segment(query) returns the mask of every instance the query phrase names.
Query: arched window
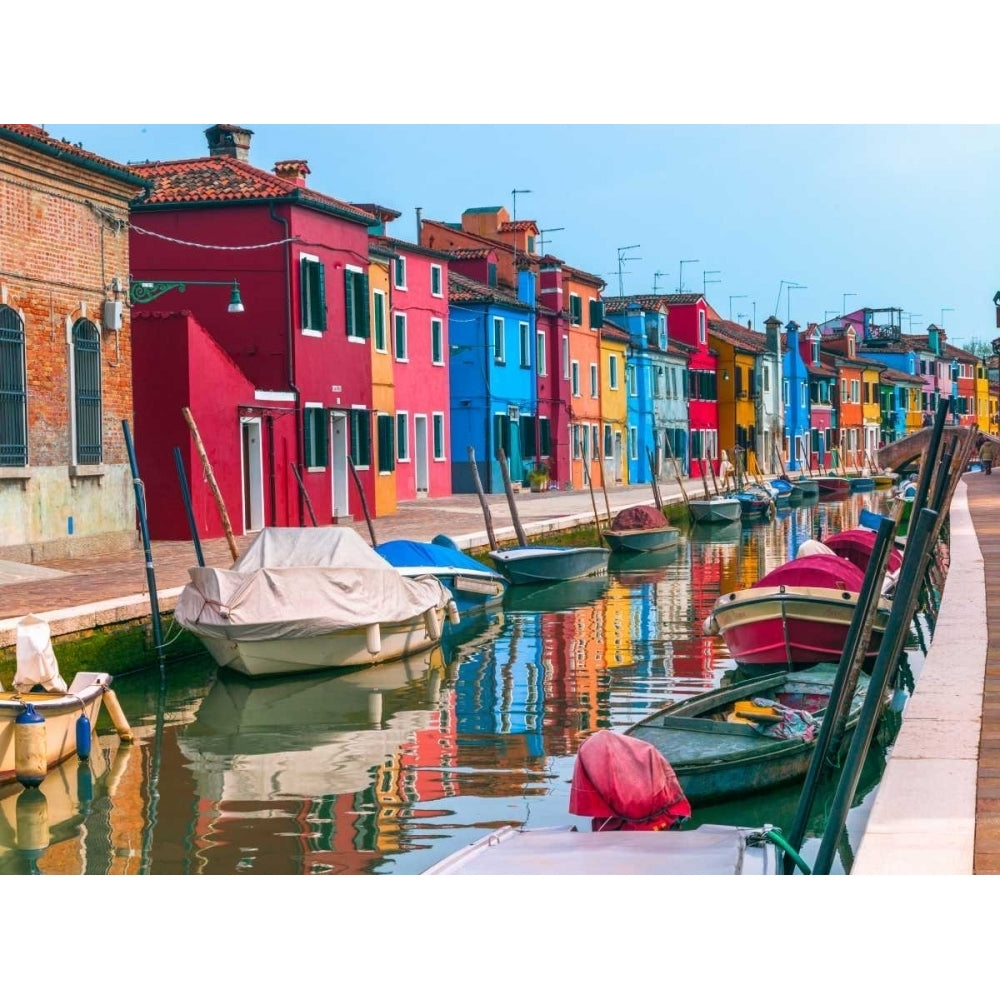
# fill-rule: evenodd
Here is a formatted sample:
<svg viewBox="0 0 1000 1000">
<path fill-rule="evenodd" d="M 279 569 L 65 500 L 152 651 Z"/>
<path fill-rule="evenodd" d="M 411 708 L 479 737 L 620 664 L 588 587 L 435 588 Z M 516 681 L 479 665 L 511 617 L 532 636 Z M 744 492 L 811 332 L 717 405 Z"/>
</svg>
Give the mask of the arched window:
<svg viewBox="0 0 1000 1000">
<path fill-rule="evenodd" d="M 0 466 L 27 466 L 25 337 L 23 323 L 17 312 L 5 305 L 0 305 Z"/>
<path fill-rule="evenodd" d="M 102 463 L 101 425 L 102 421 L 100 333 L 96 325 L 87 319 L 79 319 L 74 325 L 72 331 L 75 421 L 75 441 L 76 465 L 93 465 Z"/>
</svg>

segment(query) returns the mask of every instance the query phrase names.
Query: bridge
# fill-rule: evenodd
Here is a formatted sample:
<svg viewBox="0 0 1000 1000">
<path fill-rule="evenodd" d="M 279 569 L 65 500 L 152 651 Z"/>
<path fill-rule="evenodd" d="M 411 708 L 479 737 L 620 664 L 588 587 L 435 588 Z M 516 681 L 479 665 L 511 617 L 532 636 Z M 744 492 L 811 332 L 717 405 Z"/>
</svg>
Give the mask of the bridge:
<svg viewBox="0 0 1000 1000">
<path fill-rule="evenodd" d="M 928 446 L 932 433 L 932 428 L 928 427 L 915 432 L 885 446 L 878 450 L 875 457 L 879 467 L 886 470 L 897 472 L 916 465 Z M 966 426 L 944 426 L 942 448 L 947 449 L 952 438 L 958 438 L 954 446 L 958 448 L 964 436 L 970 430 Z M 1000 438 L 985 433 L 984 436 L 1000 444 Z"/>
</svg>

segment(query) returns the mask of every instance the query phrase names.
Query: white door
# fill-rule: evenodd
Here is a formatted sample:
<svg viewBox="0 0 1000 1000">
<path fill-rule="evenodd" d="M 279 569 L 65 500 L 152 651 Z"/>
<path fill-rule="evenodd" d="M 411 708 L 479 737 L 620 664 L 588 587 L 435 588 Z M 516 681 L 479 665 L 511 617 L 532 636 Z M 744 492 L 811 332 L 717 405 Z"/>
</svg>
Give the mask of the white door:
<svg viewBox="0 0 1000 1000">
<path fill-rule="evenodd" d="M 331 412 L 331 462 L 333 511 L 334 517 L 345 517 L 349 516 L 348 491 L 348 477 L 349 473 L 347 461 L 348 447 L 347 414 L 339 412 Z"/>
<path fill-rule="evenodd" d="M 414 415 L 414 436 L 415 488 L 417 493 L 428 493 L 428 440 L 427 419 L 426 415 Z"/>
<path fill-rule="evenodd" d="M 613 453 L 614 481 L 620 484 L 623 480 L 622 447 L 622 435 L 620 431 L 616 431 L 614 436 Z"/>
<path fill-rule="evenodd" d="M 260 418 L 241 420 L 243 499 L 243 533 L 259 531 L 264 525 L 263 477 Z"/>
</svg>

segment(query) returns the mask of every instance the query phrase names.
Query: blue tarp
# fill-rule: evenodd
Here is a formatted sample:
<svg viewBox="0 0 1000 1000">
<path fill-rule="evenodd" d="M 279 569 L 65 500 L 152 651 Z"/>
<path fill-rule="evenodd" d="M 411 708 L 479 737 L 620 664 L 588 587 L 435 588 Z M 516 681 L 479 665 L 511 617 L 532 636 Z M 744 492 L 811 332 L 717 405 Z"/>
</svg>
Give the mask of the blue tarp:
<svg viewBox="0 0 1000 1000">
<path fill-rule="evenodd" d="M 472 570 L 482 573 L 494 573 L 491 568 L 479 562 L 461 550 L 435 544 L 401 539 L 385 542 L 375 547 L 375 552 L 392 565 L 396 567 L 433 567 Z"/>
</svg>

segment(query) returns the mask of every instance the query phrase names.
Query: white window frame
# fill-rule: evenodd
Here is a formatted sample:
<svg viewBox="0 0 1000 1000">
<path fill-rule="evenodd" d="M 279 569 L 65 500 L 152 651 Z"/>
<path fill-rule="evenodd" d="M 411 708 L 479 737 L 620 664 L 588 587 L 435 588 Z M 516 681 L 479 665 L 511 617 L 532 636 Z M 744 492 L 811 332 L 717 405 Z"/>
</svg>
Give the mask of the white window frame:
<svg viewBox="0 0 1000 1000">
<path fill-rule="evenodd" d="M 860 382 L 856 379 L 851 379 L 851 402 L 855 404 L 860 403 Z"/>
<path fill-rule="evenodd" d="M 698 334 L 699 344 L 705 345 L 707 339 L 706 328 L 706 314 L 704 310 L 698 310 Z"/>
<path fill-rule="evenodd" d="M 580 375 L 579 362 L 575 360 L 570 361 L 571 379 L 571 393 L 573 397 L 581 397 L 580 386 Z"/>
<path fill-rule="evenodd" d="M 608 358 L 609 364 L 609 370 L 608 374 L 609 380 L 609 389 L 618 391 L 619 387 L 619 365 L 618 367 L 619 358 L 617 354 L 611 353 Z"/>
<path fill-rule="evenodd" d="M 430 324 L 431 358 L 432 365 L 444 367 L 444 354 L 445 350 L 443 320 L 437 317 L 431 317 Z M 435 358 L 435 329 L 437 329 L 437 343 L 439 350 L 439 357 Z"/>
<path fill-rule="evenodd" d="M 637 435 L 637 427 L 629 425 L 628 430 L 628 443 L 630 460 L 635 461 L 638 459 Z"/>
<path fill-rule="evenodd" d="M 362 344 L 367 342 L 367 338 L 354 335 L 348 335 L 346 339 L 350 343 L 360 343 Z M 345 265 L 345 271 L 364 275 L 365 271 L 361 268 L 353 265 Z M 347 318 L 345 313 L 345 324 L 346 326 Z"/>
<path fill-rule="evenodd" d="M 443 462 L 447 461 L 447 449 L 445 437 L 446 432 L 445 415 L 443 411 L 432 411 L 431 418 L 431 441 L 432 459 L 436 462 Z M 435 444 L 435 428 L 439 421 L 441 430 L 441 455 L 437 454 Z"/>
<path fill-rule="evenodd" d="M 492 352 L 494 364 L 506 365 L 505 321 L 503 317 L 494 316 L 492 324 Z M 497 351 L 498 342 L 500 347 L 499 354 Z"/>
<path fill-rule="evenodd" d="M 409 411 L 397 410 L 395 415 L 396 443 L 396 459 L 397 463 L 406 462 L 411 462 L 411 457 L 409 443 Z M 400 417 L 403 417 L 403 433 L 399 434 L 400 424 Z"/>
<path fill-rule="evenodd" d="M 592 362 L 589 366 L 590 378 L 590 392 L 591 398 L 595 399 L 599 398 L 599 367 L 597 363 Z"/>
<path fill-rule="evenodd" d="M 324 404 L 320 402 L 303 402 L 303 410 L 313 409 L 314 410 L 325 410 Z M 306 466 L 306 471 L 325 471 L 328 466 L 324 465 L 322 466 Z M 328 434 L 327 446 L 328 452 L 330 447 L 330 437 Z"/>
<path fill-rule="evenodd" d="M 443 298 L 443 269 L 441 265 L 433 264 L 430 267 L 430 283 L 431 295 L 434 297 Z M 438 290 L 434 292 L 435 274 L 437 275 L 437 280 Z"/>
<path fill-rule="evenodd" d="M 569 336 L 564 334 L 562 337 L 561 354 L 562 360 L 562 379 L 567 382 L 570 378 L 570 359 Z"/>
<path fill-rule="evenodd" d="M 300 331 L 303 336 L 318 338 L 323 338 L 324 331 L 302 326 Z M 323 264 L 318 256 L 304 253 L 299 253 L 300 267 L 301 274 L 301 261 L 305 260 L 319 264 Z M 300 287 L 300 297 L 302 294 L 302 290 Z"/>
<path fill-rule="evenodd" d="M 531 368 L 531 353 L 530 322 L 519 321 L 519 343 L 520 367 L 525 368 Z"/>
<path fill-rule="evenodd" d="M 543 377 L 547 375 L 546 350 L 546 330 L 536 330 L 537 375 Z"/>
<path fill-rule="evenodd" d="M 393 267 L 393 284 L 395 288 L 402 290 L 407 290 L 407 257 L 400 255 L 394 260 Z M 402 272 L 402 283 L 398 282 L 400 267 Z"/>
<path fill-rule="evenodd" d="M 569 293 L 569 317 L 571 326 L 583 326 L 582 300 L 582 296 L 576 293 Z M 573 302 L 574 298 L 579 304 L 579 309 L 580 319 L 578 323 L 574 323 L 573 318 Z"/>
<path fill-rule="evenodd" d="M 544 438 L 548 437 L 550 446 L 551 448 L 551 430 L 549 417 L 544 416 L 538 416 L 538 442 L 539 458 L 546 458 L 550 457 L 550 450 L 542 453 L 541 448 L 542 447 L 541 443 Z M 541 428 L 543 423 L 547 426 L 549 426 L 550 432 L 548 435 L 542 435 Z"/>
<path fill-rule="evenodd" d="M 408 363 L 409 359 L 408 354 L 408 323 L 407 314 L 403 312 L 395 312 L 393 318 L 393 356 L 395 361 L 402 363 Z M 401 357 L 398 353 L 397 325 L 399 320 L 402 320 L 402 328 L 404 353 Z"/>
<path fill-rule="evenodd" d="M 571 428 L 573 459 L 578 461 L 581 457 L 580 425 L 572 423 Z"/>
</svg>

